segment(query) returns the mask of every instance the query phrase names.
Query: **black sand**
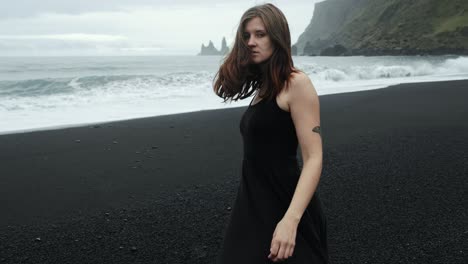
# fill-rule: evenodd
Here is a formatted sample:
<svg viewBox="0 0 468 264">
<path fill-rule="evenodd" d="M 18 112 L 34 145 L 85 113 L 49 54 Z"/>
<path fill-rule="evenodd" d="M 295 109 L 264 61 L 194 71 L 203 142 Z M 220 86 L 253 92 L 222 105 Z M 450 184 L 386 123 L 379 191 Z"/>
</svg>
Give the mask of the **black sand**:
<svg viewBox="0 0 468 264">
<path fill-rule="evenodd" d="M 101 124 L 93 126 L 7 135 L 0 135 L 0 263 L 214 263 L 239 182 L 242 148 L 238 124 L 245 107 L 220 110 L 213 110 Z M 467 263 L 468 253 L 467 189 L 468 161 L 468 80 L 399 85 L 379 90 L 320 96 L 322 133 L 324 144 L 324 167 L 319 189 L 328 219 L 330 256 L 334 263 Z"/>
</svg>

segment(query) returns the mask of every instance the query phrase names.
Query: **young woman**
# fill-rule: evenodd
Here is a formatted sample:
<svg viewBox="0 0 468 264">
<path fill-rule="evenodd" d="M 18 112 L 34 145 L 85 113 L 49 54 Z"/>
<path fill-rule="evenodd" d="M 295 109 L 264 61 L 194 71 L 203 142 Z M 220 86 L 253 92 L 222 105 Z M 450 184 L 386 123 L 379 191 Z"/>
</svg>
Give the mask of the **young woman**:
<svg viewBox="0 0 468 264">
<path fill-rule="evenodd" d="M 326 231 L 326 219 L 316 190 L 318 185 L 322 167 L 322 144 L 320 130 L 319 100 L 315 89 L 307 75 L 294 68 L 291 53 L 291 43 L 288 23 L 283 13 L 271 3 L 250 8 L 242 16 L 232 51 L 228 54 L 215 77 L 214 88 L 215 93 L 226 101 L 243 99 L 255 93 L 254 97 L 240 120 L 240 129 L 243 140 L 244 154 L 242 165 L 242 175 L 236 199 L 225 234 L 218 262 L 224 264 L 272 263 L 285 260 L 285 263 L 328 263 L 328 255 Z M 296 155 L 299 142 L 304 166 L 300 168 Z"/>
</svg>

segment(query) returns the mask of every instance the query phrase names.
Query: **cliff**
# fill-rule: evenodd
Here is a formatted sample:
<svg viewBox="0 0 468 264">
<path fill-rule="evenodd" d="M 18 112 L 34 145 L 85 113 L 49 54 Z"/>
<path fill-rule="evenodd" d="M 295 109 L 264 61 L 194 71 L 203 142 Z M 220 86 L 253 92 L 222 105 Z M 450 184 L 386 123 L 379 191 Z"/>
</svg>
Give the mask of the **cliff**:
<svg viewBox="0 0 468 264">
<path fill-rule="evenodd" d="M 416 55 L 464 54 L 468 54 L 468 1 L 463 0 L 327 0 L 315 5 L 314 13 L 311 21 L 303 34 L 299 37 L 298 42 L 294 45 L 299 55 Z"/>
</svg>

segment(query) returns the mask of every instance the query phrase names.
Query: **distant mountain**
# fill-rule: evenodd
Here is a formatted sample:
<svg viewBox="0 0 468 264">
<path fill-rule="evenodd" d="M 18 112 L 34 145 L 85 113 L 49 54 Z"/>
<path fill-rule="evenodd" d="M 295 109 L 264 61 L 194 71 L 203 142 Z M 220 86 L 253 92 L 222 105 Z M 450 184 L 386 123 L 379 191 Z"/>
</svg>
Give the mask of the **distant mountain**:
<svg viewBox="0 0 468 264">
<path fill-rule="evenodd" d="M 327 0 L 316 4 L 311 22 L 293 46 L 299 55 L 418 55 L 429 54 L 433 55 L 450 54 L 468 54 L 468 0 L 332 0 Z"/>
<path fill-rule="evenodd" d="M 225 37 L 223 37 L 222 41 L 222 45 L 221 50 L 218 51 L 214 46 L 211 40 L 209 42 L 208 46 L 206 46 L 203 44 L 202 44 L 200 53 L 197 55 L 203 55 L 201 56 L 210 55 L 224 55 L 228 53 L 229 52 L 229 48 L 227 46 Z"/>
</svg>

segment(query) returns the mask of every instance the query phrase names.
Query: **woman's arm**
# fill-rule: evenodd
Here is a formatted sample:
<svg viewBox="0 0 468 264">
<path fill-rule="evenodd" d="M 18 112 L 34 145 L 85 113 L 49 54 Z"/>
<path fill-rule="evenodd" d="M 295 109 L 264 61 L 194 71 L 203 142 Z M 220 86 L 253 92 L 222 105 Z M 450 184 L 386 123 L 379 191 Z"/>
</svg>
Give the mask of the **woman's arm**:
<svg viewBox="0 0 468 264">
<path fill-rule="evenodd" d="M 296 132 L 300 146 L 303 162 L 303 167 L 296 189 L 289 207 L 284 217 L 299 222 L 313 195 L 318 185 L 322 169 L 322 141 L 320 131 L 320 110 L 319 99 L 315 89 L 308 76 L 304 73 L 297 74 L 292 82 L 288 95 L 291 115 L 295 126 Z"/>
<path fill-rule="evenodd" d="M 308 76 L 303 73 L 295 75 L 291 82 L 288 93 L 288 103 L 302 152 L 303 166 L 292 200 L 287 211 L 282 219 L 277 225 L 275 229 L 268 258 L 272 259 L 274 262 L 286 259 L 292 255 L 294 251 L 297 229 L 299 222 L 313 195 L 317 187 L 321 173 L 322 167 L 322 144 L 320 132 L 320 122 L 319 103 L 318 96 Z"/>
</svg>

